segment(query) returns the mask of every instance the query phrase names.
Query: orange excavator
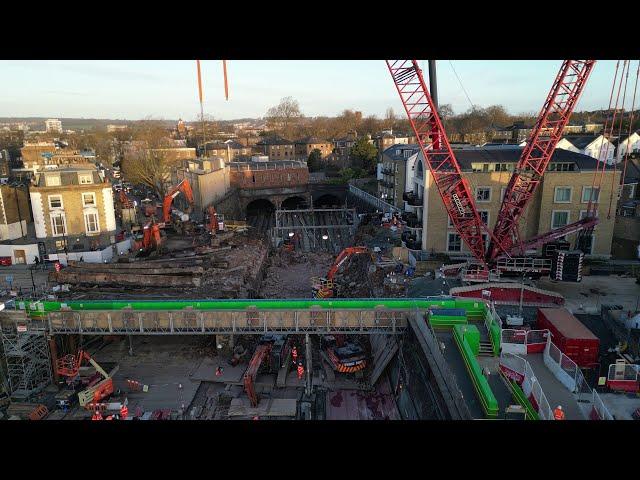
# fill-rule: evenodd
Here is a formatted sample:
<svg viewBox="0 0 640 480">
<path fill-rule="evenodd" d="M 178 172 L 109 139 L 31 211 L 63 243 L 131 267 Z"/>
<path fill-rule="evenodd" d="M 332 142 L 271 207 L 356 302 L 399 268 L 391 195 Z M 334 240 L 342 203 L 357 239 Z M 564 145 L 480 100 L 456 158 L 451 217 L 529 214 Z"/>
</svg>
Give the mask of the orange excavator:
<svg viewBox="0 0 640 480">
<path fill-rule="evenodd" d="M 189 213 L 193 207 L 194 203 L 194 198 L 191 186 L 187 179 L 183 179 L 179 184 L 172 188 L 164 198 L 163 203 L 163 221 L 166 223 L 170 222 L 172 206 L 174 199 L 182 192 L 188 203 L 188 212 L 181 215 L 179 221 L 174 221 L 173 224 L 174 227 L 180 234 L 183 230 L 183 224 L 189 221 Z"/>
<path fill-rule="evenodd" d="M 291 345 L 290 338 L 284 335 L 270 334 L 262 336 L 245 373 L 243 379 L 245 390 L 250 401 L 251 407 L 256 407 L 259 400 L 255 388 L 255 380 L 262 365 L 266 363 L 270 372 L 276 372 L 286 364 L 284 363 L 290 361 L 291 351 Z"/>
<path fill-rule="evenodd" d="M 143 254 L 147 254 L 154 250 L 159 250 L 162 245 L 162 236 L 160 231 L 160 227 L 152 218 L 143 228 L 142 239 L 134 241 L 133 249 L 137 252 L 141 252 Z"/>
<path fill-rule="evenodd" d="M 78 397 L 81 406 L 85 407 L 91 402 L 97 402 L 107 397 L 113 393 L 114 389 L 112 376 L 115 372 L 109 374 L 85 351 L 80 349 L 76 355 L 70 354 L 59 359 L 56 363 L 56 370 L 58 374 L 68 378 L 67 383 L 72 384 L 77 383 L 82 362 L 86 360 L 94 367 L 97 373 L 95 378 L 90 379 L 87 389 L 79 392 Z"/>
<path fill-rule="evenodd" d="M 312 286 L 315 299 L 316 298 L 327 298 L 335 296 L 336 293 L 335 284 L 333 280 L 335 275 L 346 261 L 354 255 L 363 254 L 371 254 L 370 250 L 366 247 L 360 246 L 358 247 L 348 247 L 341 251 L 328 273 L 326 278 L 316 278 L 312 279 Z"/>
</svg>

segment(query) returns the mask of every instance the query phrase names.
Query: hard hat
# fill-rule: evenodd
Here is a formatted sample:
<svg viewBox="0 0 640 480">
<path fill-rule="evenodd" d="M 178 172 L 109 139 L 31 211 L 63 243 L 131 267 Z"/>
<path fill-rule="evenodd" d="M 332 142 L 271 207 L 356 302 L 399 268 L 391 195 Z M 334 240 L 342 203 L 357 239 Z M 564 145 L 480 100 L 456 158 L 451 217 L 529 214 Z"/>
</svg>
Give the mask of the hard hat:
<svg viewBox="0 0 640 480">
<path fill-rule="evenodd" d="M 560 405 L 559 404 L 557 408 L 560 410 L 562 410 L 562 406 Z"/>
</svg>

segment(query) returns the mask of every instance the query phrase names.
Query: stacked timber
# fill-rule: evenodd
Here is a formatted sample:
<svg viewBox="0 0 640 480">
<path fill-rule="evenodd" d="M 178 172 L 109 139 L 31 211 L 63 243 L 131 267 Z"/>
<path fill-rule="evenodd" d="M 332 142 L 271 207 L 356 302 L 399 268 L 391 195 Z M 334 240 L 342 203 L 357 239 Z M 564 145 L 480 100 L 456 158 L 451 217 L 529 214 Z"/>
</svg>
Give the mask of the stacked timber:
<svg viewBox="0 0 640 480">
<path fill-rule="evenodd" d="M 109 285 L 135 287 L 172 287 L 187 288 L 200 287 L 202 283 L 202 278 L 209 269 L 226 269 L 229 265 L 228 261 L 217 256 L 217 252 L 196 256 L 138 261 L 132 262 L 122 262 L 106 264 L 75 262 L 69 262 L 69 266 L 58 272 L 50 272 L 49 280 L 64 284 L 79 285 L 107 286 Z"/>
</svg>

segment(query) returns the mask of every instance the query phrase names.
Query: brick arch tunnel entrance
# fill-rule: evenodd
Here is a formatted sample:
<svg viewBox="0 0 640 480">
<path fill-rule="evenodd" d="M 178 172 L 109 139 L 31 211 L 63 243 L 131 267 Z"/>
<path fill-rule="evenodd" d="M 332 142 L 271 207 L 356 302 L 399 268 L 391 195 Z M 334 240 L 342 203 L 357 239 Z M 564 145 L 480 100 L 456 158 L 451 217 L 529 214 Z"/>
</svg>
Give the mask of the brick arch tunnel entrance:
<svg viewBox="0 0 640 480">
<path fill-rule="evenodd" d="M 300 196 L 291 196 L 282 201 L 280 209 L 285 210 L 305 209 L 309 208 L 309 203 L 307 199 Z"/>
<path fill-rule="evenodd" d="M 249 203 L 246 208 L 246 218 L 249 225 L 250 225 L 260 232 L 264 232 L 273 226 L 275 215 L 275 205 L 270 201 L 266 199 L 256 199 Z"/>
<path fill-rule="evenodd" d="M 314 200 L 314 208 L 341 208 L 344 202 L 337 196 L 332 194 L 325 194 Z"/>
</svg>

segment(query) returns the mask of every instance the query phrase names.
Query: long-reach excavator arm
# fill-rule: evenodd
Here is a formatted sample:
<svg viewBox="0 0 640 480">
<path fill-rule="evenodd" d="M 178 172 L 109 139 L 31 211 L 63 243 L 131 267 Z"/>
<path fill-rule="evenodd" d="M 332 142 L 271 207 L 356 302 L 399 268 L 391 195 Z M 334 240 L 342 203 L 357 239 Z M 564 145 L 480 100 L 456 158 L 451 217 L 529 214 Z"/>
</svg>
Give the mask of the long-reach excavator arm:
<svg viewBox="0 0 640 480">
<path fill-rule="evenodd" d="M 341 251 L 334 263 L 330 269 L 327 276 L 327 280 L 332 280 L 339 269 L 345 262 L 348 259 L 353 255 L 365 253 L 369 253 L 369 249 L 366 247 L 348 247 Z"/>
<path fill-rule="evenodd" d="M 190 206 L 193 206 L 194 202 L 194 198 L 192 189 L 190 184 L 187 179 L 183 179 L 179 184 L 170 190 L 168 194 L 164 197 L 163 204 L 163 222 L 169 222 L 171 217 L 171 207 L 174 200 L 181 192 L 185 197 Z"/>
<path fill-rule="evenodd" d="M 488 260 L 494 260 L 501 254 L 509 255 L 518 235 L 518 221 L 541 181 L 550 160 L 567 124 L 595 64 L 595 60 L 565 60 L 562 65 L 539 115 L 518 163 L 506 189 L 501 207 L 494 229 L 488 253 Z"/>
<path fill-rule="evenodd" d="M 424 82 L 424 78 L 416 60 L 387 60 L 386 62 L 429 170 L 442 199 L 446 210 L 457 231 L 475 258 L 484 264 L 485 250 L 483 235 L 485 228 L 476 209 L 472 191 L 467 180 L 463 178 L 460 167 L 453 153 L 433 101 Z"/>
<path fill-rule="evenodd" d="M 256 377 L 261 365 L 266 358 L 268 358 L 272 348 L 272 344 L 266 344 L 258 345 L 249 363 L 249 365 L 245 373 L 243 378 L 245 390 L 250 401 L 252 407 L 256 407 L 258 404 L 258 399 L 254 386 Z"/>
</svg>

